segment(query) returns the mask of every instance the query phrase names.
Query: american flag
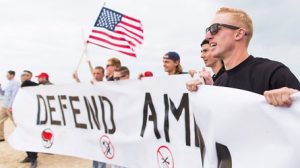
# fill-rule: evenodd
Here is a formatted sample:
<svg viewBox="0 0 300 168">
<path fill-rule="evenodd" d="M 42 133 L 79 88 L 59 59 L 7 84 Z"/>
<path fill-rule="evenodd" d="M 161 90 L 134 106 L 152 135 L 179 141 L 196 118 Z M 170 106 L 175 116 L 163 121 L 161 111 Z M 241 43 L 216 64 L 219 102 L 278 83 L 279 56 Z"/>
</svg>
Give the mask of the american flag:
<svg viewBox="0 0 300 168">
<path fill-rule="evenodd" d="M 120 52 L 129 56 L 136 57 L 135 48 L 138 45 L 142 44 L 143 40 L 143 31 L 141 21 L 137 19 L 133 18 L 112 10 L 105 7 L 103 7 L 95 23 L 91 33 L 88 38 L 87 43 L 92 44 Z"/>
</svg>

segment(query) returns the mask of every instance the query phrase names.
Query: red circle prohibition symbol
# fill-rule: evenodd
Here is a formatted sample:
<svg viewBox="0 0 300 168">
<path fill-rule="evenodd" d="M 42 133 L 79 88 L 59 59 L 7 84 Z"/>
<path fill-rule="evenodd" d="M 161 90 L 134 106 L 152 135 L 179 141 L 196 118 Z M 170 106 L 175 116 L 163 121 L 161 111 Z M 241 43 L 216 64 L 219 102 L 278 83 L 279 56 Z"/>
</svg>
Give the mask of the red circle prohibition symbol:
<svg viewBox="0 0 300 168">
<path fill-rule="evenodd" d="M 160 146 L 157 151 L 157 160 L 159 167 L 160 168 L 174 168 L 174 159 L 172 154 L 170 150 L 167 146 Z"/>
<path fill-rule="evenodd" d="M 44 147 L 47 148 L 51 148 L 51 147 L 53 144 L 54 138 L 53 131 L 49 128 L 48 128 L 44 130 L 43 131 L 41 134 L 42 142 Z"/>
<path fill-rule="evenodd" d="M 108 136 L 104 135 L 101 137 L 100 138 L 100 145 L 102 152 L 105 156 L 106 158 L 111 159 L 114 157 L 114 147 L 111 142 L 111 141 Z"/>
</svg>

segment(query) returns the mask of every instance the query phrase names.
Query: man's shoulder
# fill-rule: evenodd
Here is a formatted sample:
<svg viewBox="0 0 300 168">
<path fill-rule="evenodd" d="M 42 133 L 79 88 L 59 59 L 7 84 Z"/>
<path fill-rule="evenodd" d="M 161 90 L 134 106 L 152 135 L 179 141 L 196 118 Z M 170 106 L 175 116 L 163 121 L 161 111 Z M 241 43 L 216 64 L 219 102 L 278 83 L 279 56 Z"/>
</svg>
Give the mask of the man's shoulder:
<svg viewBox="0 0 300 168">
<path fill-rule="evenodd" d="M 20 83 L 18 81 L 14 80 L 12 80 L 12 84 L 16 85 L 20 85 Z"/>
<path fill-rule="evenodd" d="M 28 80 L 24 81 L 21 85 L 21 87 L 33 86 L 37 86 L 38 84 L 32 81 Z"/>
<path fill-rule="evenodd" d="M 283 63 L 276 61 L 268 59 L 269 58 L 254 57 L 252 61 L 252 69 L 256 71 L 265 72 L 269 72 L 276 71 L 278 69 L 283 68 L 287 68 Z"/>
<path fill-rule="evenodd" d="M 262 65 L 277 66 L 286 66 L 282 63 L 277 61 L 271 60 L 267 58 L 258 57 L 254 57 L 253 60 L 254 63 Z"/>
</svg>

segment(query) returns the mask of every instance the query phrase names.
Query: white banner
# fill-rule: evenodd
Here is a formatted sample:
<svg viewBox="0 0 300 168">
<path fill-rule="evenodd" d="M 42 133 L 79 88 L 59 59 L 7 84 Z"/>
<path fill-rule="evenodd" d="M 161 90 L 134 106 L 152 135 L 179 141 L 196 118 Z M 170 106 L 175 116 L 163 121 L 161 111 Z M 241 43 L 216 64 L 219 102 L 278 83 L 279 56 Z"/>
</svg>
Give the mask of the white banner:
<svg viewBox="0 0 300 168">
<path fill-rule="evenodd" d="M 202 164 L 199 144 L 199 140 L 195 139 L 195 121 L 192 113 L 189 109 L 188 94 L 184 86 L 186 81 L 189 80 L 189 76 L 158 78 L 146 78 L 142 80 L 135 80 L 112 82 L 104 82 L 97 85 L 89 85 L 79 84 L 60 86 L 39 86 L 20 89 L 13 106 L 13 114 L 17 127 L 10 138 L 10 142 L 13 147 L 20 150 L 44 152 L 75 156 L 88 159 L 102 161 L 132 168 L 138 168 L 147 167 L 151 168 L 158 167 L 164 168 L 187 167 L 195 167 L 199 168 Z"/>
<path fill-rule="evenodd" d="M 10 139 L 10 144 L 17 149 L 21 150 L 42 152 L 76 156 L 93 160 L 97 160 L 133 168 L 139 168 L 143 167 L 150 168 L 197 168 L 202 167 L 202 160 L 205 168 L 229 167 L 238 168 L 299 168 L 300 164 L 298 151 L 300 147 L 297 143 L 300 139 L 300 94 L 294 96 L 294 102 L 292 108 L 276 108 L 267 104 L 263 96 L 235 89 L 209 86 L 201 86 L 199 92 L 191 93 L 186 90 L 185 83 L 191 79 L 187 76 L 171 76 L 162 78 L 146 78 L 142 80 L 135 80 L 99 83 L 99 85 L 89 85 L 79 84 L 60 86 L 41 86 L 21 89 L 16 97 L 13 109 L 13 114 L 17 127 Z M 195 119 L 199 125 L 200 131 L 195 125 Z"/>
<path fill-rule="evenodd" d="M 204 141 L 207 148 L 205 156 L 204 167 L 217 167 L 218 162 L 217 158 L 218 154 L 222 161 L 219 161 L 220 167 L 247 168 L 300 168 L 300 162 L 298 159 L 300 158 L 300 105 L 300 93 L 293 95 L 293 104 L 290 108 L 276 107 L 267 104 L 264 96 L 250 92 L 229 88 L 202 86 L 197 93 L 189 93 L 191 109 L 196 115 L 196 120 L 204 136 Z"/>
</svg>

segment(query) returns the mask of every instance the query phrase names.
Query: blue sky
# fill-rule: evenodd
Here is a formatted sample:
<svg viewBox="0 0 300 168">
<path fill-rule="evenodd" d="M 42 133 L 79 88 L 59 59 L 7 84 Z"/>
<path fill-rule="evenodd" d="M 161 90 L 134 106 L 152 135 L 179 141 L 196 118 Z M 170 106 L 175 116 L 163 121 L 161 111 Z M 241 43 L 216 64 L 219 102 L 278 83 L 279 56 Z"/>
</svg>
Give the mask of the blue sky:
<svg viewBox="0 0 300 168">
<path fill-rule="evenodd" d="M 300 59 L 296 58 L 300 55 L 298 47 L 300 42 L 300 34 L 297 30 L 300 22 L 298 8 L 300 2 L 293 0 L 252 1 L 248 0 L 239 1 L 213 0 L 191 0 L 187 1 L 171 0 L 107 0 L 105 6 L 142 20 L 145 33 L 145 40 L 143 45 L 138 48 L 138 58 L 132 58 L 116 52 L 93 46 L 88 46 L 88 53 L 93 65 L 100 65 L 105 66 L 107 59 L 114 56 L 121 59 L 122 63 L 131 69 L 131 78 L 135 78 L 139 72 L 149 70 L 153 71 L 155 76 L 165 75 L 162 66 L 162 56 L 169 51 L 176 51 L 180 54 L 183 67 L 185 71 L 189 69 L 201 69 L 204 65 L 200 57 L 200 44 L 204 36 L 204 30 L 208 26 L 216 10 L 223 6 L 241 8 L 250 14 L 254 23 L 254 35 L 249 48 L 249 53 L 257 57 L 263 57 L 282 62 L 288 66 L 296 76 L 300 79 Z M 83 40 L 87 38 L 104 2 L 100 0 L 28 0 L 24 1 L 10 0 L 0 0 L 0 83 L 6 83 L 5 75 L 8 70 L 17 70 L 17 80 L 23 69 L 31 70 L 36 75 L 41 72 L 47 72 L 50 76 L 50 80 L 56 84 L 74 83 L 71 76 L 77 65 L 83 49 Z M 88 82 L 91 77 L 87 65 L 84 61 L 79 67 L 79 75 L 82 80 Z"/>
</svg>

